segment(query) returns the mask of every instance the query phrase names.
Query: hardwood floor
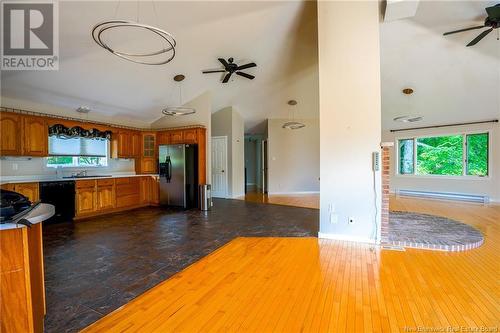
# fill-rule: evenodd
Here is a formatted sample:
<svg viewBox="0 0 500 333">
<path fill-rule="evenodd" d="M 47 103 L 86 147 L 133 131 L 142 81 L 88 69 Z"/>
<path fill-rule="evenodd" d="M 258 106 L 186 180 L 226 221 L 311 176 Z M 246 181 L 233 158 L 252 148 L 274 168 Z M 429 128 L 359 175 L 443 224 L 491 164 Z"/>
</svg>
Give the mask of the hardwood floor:
<svg viewBox="0 0 500 333">
<path fill-rule="evenodd" d="M 261 192 L 248 192 L 245 196 L 240 199 L 243 200 L 260 203 L 268 203 L 281 205 L 292 206 L 307 208 L 319 209 L 319 194 L 289 195 L 271 195 L 265 194 Z"/>
<path fill-rule="evenodd" d="M 475 226 L 485 234 L 485 245 L 473 250 L 456 253 L 409 249 L 403 252 L 372 248 L 366 244 L 311 238 L 237 238 L 89 327 L 84 332 L 120 332 L 124 331 L 159 332 L 231 331 L 282 332 L 411 332 L 436 330 L 442 332 L 484 332 L 489 327 L 491 332 L 498 332 L 500 321 L 499 255 L 500 251 L 500 206 L 484 206 L 458 203 L 392 198 L 391 209 L 424 212 L 453 218 Z"/>
</svg>

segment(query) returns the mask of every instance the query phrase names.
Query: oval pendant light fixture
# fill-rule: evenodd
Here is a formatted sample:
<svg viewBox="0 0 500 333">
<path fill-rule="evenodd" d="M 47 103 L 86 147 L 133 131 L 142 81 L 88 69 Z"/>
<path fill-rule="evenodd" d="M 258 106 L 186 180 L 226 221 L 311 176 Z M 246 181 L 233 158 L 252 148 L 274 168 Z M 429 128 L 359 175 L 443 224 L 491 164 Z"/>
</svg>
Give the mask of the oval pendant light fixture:
<svg viewBox="0 0 500 333">
<path fill-rule="evenodd" d="M 126 20 L 117 20 L 117 19 L 100 22 L 93 27 L 91 34 L 94 41 L 100 46 L 111 53 L 121 58 L 135 63 L 149 65 L 162 65 L 171 61 L 175 56 L 176 39 L 171 34 L 157 27 L 139 23 L 139 0 L 137 3 L 137 22 Z M 126 28 L 149 32 L 154 37 L 160 37 L 163 45 L 159 45 L 155 51 L 138 53 L 120 51 L 111 46 L 105 37 L 107 35 L 109 36 L 111 32 L 115 32 L 127 30 Z M 158 20 L 154 2 L 152 2 L 153 8 L 157 22 Z M 115 15 L 116 17 L 120 3 L 118 2 Z"/>
<path fill-rule="evenodd" d="M 409 115 L 401 115 L 403 116 L 398 116 L 392 119 L 396 122 L 410 123 L 417 122 L 423 120 L 423 116 Z M 402 93 L 407 96 L 407 110 L 412 114 L 412 110 L 410 96 L 414 93 L 414 89 L 409 87 L 407 88 L 402 89 Z"/>
<path fill-rule="evenodd" d="M 181 83 L 185 78 L 185 76 L 181 74 L 177 74 L 179 75 L 174 76 L 174 82 L 178 82 L 179 88 L 179 106 L 170 106 L 163 109 L 162 112 L 164 115 L 173 116 L 184 116 L 194 114 L 196 111 L 196 109 L 188 107 L 182 106 L 182 90 Z"/>
<path fill-rule="evenodd" d="M 289 115 L 291 114 L 292 121 L 285 122 L 282 126 L 283 129 L 295 130 L 298 129 L 305 127 L 305 124 L 295 121 L 295 112 L 292 111 L 291 108 L 292 107 L 296 106 L 298 104 L 296 100 L 290 100 L 286 103 L 289 105 Z"/>
</svg>

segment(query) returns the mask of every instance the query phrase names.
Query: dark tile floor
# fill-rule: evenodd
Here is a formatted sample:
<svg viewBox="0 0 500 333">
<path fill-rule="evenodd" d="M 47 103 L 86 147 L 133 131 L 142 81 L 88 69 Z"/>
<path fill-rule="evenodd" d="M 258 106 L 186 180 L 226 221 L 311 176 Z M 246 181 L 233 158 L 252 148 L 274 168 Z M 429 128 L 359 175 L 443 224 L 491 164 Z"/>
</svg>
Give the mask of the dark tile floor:
<svg viewBox="0 0 500 333">
<path fill-rule="evenodd" d="M 47 312 L 45 324 L 46 332 L 76 332 L 126 303 L 137 296 L 238 236 L 317 236 L 320 211 L 312 209 L 254 203 L 237 200 L 221 200 L 215 200 L 213 210 L 207 213 L 196 210 L 182 211 L 165 208 L 146 208 L 69 223 L 52 224 L 43 226 Z"/>
</svg>

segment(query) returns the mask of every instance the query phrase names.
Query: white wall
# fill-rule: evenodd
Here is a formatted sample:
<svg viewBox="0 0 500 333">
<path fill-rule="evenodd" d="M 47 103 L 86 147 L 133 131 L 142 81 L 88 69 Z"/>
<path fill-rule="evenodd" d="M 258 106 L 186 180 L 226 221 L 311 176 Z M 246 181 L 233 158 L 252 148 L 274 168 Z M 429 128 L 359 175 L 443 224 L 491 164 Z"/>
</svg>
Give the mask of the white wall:
<svg viewBox="0 0 500 333">
<path fill-rule="evenodd" d="M 227 107 L 212 114 L 211 127 L 212 125 L 212 136 L 227 136 L 228 147 L 227 148 L 228 182 L 228 197 L 238 197 L 244 195 L 244 124 L 241 115 L 231 107 Z"/>
<path fill-rule="evenodd" d="M 321 184 L 320 197 L 320 237 L 369 241 L 380 231 L 380 215 L 376 215 L 376 208 L 380 212 L 381 201 L 380 184 L 380 171 L 374 174 L 372 170 L 372 152 L 380 152 L 381 132 L 380 53 L 379 46 L 379 10 L 377 1 L 319 1 L 318 6 L 320 112 L 320 151 L 321 155 L 320 168 Z M 354 219 L 354 224 L 348 224 L 348 216 Z"/>
<path fill-rule="evenodd" d="M 231 193 L 233 198 L 244 196 L 245 192 L 244 165 L 244 121 L 241 115 L 233 108 L 232 117 L 232 185 L 232 189 Z"/>
<path fill-rule="evenodd" d="M 493 201 L 500 202 L 500 126 L 497 122 L 496 124 L 486 124 L 462 126 L 421 130 L 406 131 L 393 133 L 386 131 L 383 134 L 383 141 L 390 141 L 395 143 L 395 147 L 391 147 L 391 170 L 390 187 L 391 191 L 402 190 L 415 190 L 458 193 L 468 194 L 487 195 Z M 397 163 L 395 151 L 397 144 L 396 140 L 400 138 L 416 136 L 439 135 L 463 133 L 470 131 L 490 131 L 490 161 L 489 170 L 490 176 L 483 178 L 459 178 L 455 177 L 399 175 L 396 174 L 397 167 Z"/>
<path fill-rule="evenodd" d="M 295 130 L 283 129 L 282 125 L 290 119 L 268 119 L 268 176 L 269 180 L 268 189 L 269 194 L 282 194 L 306 192 L 319 192 L 320 188 L 319 184 L 320 166 L 320 152 L 319 119 L 301 119 L 295 120 L 306 124 L 304 128 Z"/>
</svg>

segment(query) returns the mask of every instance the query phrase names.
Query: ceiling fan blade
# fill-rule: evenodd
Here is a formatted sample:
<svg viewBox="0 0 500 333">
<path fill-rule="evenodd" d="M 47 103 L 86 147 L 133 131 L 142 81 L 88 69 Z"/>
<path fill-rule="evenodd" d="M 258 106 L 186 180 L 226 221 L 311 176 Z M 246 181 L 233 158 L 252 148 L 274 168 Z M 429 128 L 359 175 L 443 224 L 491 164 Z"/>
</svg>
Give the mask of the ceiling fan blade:
<svg viewBox="0 0 500 333">
<path fill-rule="evenodd" d="M 492 19 L 496 19 L 500 18 L 500 7 L 497 3 L 497 5 L 485 8 L 485 9 L 487 13 L 489 18 Z"/>
<path fill-rule="evenodd" d="M 228 82 L 230 78 L 232 73 L 227 73 L 229 74 L 226 74 L 222 82 L 222 83 L 226 83 Z"/>
<path fill-rule="evenodd" d="M 226 70 L 222 69 L 220 70 L 206 70 L 201 72 L 205 74 L 208 73 L 213 73 L 226 72 Z"/>
<path fill-rule="evenodd" d="M 236 72 L 236 74 L 244 77 L 250 79 L 254 79 L 255 77 L 255 76 L 242 72 Z"/>
<path fill-rule="evenodd" d="M 467 43 L 467 47 L 472 46 L 476 44 L 487 35 L 492 31 L 493 31 L 493 28 L 489 29 L 484 31 L 480 34 L 468 44 Z"/>
<path fill-rule="evenodd" d="M 223 66 L 227 69 L 229 65 L 227 61 L 226 60 L 222 58 L 218 58 L 219 62 L 221 62 Z"/>
<path fill-rule="evenodd" d="M 462 29 L 448 32 L 446 32 L 443 34 L 444 36 L 456 33 L 458 33 L 471 30 L 480 29 L 486 27 L 483 25 L 481 26 L 479 26 L 467 28 Z"/>
<path fill-rule="evenodd" d="M 254 67 L 258 66 L 256 64 L 252 62 L 253 63 L 249 63 L 238 67 L 237 70 L 241 70 Z"/>
</svg>

